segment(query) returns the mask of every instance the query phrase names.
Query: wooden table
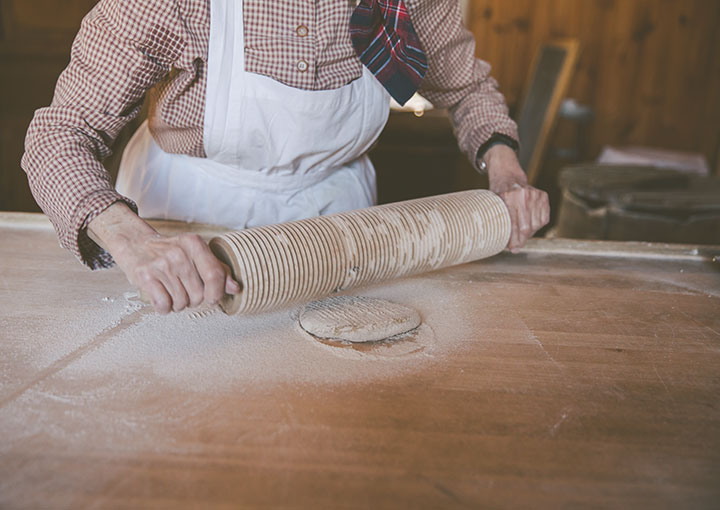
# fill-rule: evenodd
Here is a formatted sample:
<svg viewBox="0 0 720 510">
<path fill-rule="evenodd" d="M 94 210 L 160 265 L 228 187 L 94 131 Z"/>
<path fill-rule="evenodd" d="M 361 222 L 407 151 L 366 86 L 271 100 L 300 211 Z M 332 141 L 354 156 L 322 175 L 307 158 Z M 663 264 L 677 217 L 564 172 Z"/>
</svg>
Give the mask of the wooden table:
<svg viewBox="0 0 720 510">
<path fill-rule="evenodd" d="M 89 272 L 60 249 L 46 220 L 32 215 L 4 214 L 0 220 L 0 508 L 209 507 L 256 508 L 717 508 L 720 504 L 720 284 L 719 249 L 555 240 L 534 241 L 526 250 L 361 291 L 416 307 L 425 320 L 420 352 L 350 350 L 321 344 L 298 329 L 292 309 L 250 319 L 205 311 L 160 317 L 139 305 L 120 271 Z"/>
</svg>

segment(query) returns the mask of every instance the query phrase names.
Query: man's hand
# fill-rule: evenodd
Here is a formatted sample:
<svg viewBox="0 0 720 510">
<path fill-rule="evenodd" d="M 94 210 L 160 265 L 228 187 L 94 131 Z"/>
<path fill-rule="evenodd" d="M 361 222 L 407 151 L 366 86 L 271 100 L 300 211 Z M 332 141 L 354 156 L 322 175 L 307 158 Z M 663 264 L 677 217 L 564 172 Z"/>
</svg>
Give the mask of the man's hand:
<svg viewBox="0 0 720 510">
<path fill-rule="evenodd" d="M 124 203 L 117 202 L 97 216 L 88 226 L 88 235 L 109 252 L 130 282 L 140 290 L 142 294 L 150 299 L 156 311 L 163 314 L 203 304 L 215 304 L 226 294 L 237 294 L 240 290 L 239 284 L 232 279 L 230 269 L 213 255 L 208 246 L 199 236 L 192 234 L 168 237 L 162 236 L 130 210 Z"/>
<path fill-rule="evenodd" d="M 549 200 L 546 193 L 529 185 L 525 174 L 520 166 L 515 153 L 511 148 L 503 144 L 491 146 L 483 158 L 487 164 L 490 190 L 499 195 L 505 203 L 509 211 L 512 225 L 512 231 L 508 247 L 513 252 L 525 245 L 528 239 L 549 222 L 550 212 Z"/>
</svg>

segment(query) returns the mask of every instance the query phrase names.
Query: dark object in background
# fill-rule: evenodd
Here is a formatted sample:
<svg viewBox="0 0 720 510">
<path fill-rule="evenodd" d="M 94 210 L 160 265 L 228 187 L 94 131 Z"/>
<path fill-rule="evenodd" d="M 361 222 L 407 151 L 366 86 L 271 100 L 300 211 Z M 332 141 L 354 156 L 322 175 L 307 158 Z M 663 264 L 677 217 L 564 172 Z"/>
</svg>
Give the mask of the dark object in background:
<svg viewBox="0 0 720 510">
<path fill-rule="evenodd" d="M 476 172 L 466 157 L 460 150 L 453 134 L 448 113 L 444 110 L 435 109 L 425 111 L 421 117 L 409 112 L 401 112 L 391 111 L 387 125 L 369 154 L 376 170 L 378 190 L 378 203 L 382 204 L 476 188 L 487 188 L 487 177 Z"/>
<path fill-rule="evenodd" d="M 543 160 L 557 117 L 562 100 L 566 95 L 573 76 L 579 53 L 579 42 L 573 38 L 549 42 L 541 45 L 535 55 L 519 113 L 517 119 L 519 135 L 521 142 L 519 161 L 528 176 L 528 180 L 533 186 L 537 183 Z"/>
<path fill-rule="evenodd" d="M 558 237 L 614 240 L 703 244 L 720 244 L 720 179 L 689 175 L 685 173 L 651 167 L 603 165 L 583 165 L 568 168 L 562 171 L 559 179 L 562 195 L 556 233 Z"/>
</svg>

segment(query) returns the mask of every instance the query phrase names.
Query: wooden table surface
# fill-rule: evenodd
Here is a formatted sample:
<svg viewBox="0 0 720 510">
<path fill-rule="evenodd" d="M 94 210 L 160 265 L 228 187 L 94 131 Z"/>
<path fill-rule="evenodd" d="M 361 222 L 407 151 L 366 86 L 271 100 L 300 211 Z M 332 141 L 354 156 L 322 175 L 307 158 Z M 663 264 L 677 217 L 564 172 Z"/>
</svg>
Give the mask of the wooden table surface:
<svg viewBox="0 0 720 510">
<path fill-rule="evenodd" d="M 419 334 L 398 344 L 360 351 L 321 344 L 297 328 L 293 308 L 260 317 L 231 317 L 206 311 L 159 317 L 139 305 L 120 271 L 89 272 L 60 248 L 48 223 L 36 216 L 4 214 L 0 224 L 0 508 L 187 508 L 720 508 L 720 265 L 712 260 L 720 250 L 589 242 L 536 241 L 524 251 L 363 290 L 357 294 L 384 297 L 419 309 L 425 324 Z"/>
</svg>

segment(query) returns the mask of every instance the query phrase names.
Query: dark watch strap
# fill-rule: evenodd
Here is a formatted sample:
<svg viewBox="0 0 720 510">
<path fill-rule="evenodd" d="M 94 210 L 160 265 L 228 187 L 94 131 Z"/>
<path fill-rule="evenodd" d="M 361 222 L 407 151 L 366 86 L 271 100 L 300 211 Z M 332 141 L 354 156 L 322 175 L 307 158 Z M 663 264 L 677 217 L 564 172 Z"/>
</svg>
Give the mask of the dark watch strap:
<svg viewBox="0 0 720 510">
<path fill-rule="evenodd" d="M 478 150 L 476 154 L 476 162 L 478 162 L 481 171 L 486 171 L 486 166 L 482 158 L 483 158 L 486 152 L 492 147 L 499 144 L 507 145 L 517 153 L 519 149 L 519 145 L 517 141 L 511 137 L 500 133 L 494 133 Z"/>
</svg>

